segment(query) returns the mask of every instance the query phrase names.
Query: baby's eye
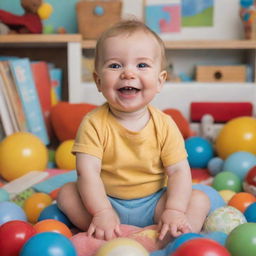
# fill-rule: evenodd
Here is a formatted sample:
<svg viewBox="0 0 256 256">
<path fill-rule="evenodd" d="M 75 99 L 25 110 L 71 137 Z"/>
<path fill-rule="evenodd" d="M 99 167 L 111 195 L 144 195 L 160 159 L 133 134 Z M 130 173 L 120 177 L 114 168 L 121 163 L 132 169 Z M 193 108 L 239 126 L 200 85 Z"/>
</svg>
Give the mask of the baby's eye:
<svg viewBox="0 0 256 256">
<path fill-rule="evenodd" d="M 117 63 L 113 63 L 109 65 L 109 68 L 116 69 L 120 68 L 121 66 L 121 65 Z"/>
<path fill-rule="evenodd" d="M 150 66 L 146 63 L 139 63 L 137 66 L 140 68 L 145 68 Z"/>
</svg>

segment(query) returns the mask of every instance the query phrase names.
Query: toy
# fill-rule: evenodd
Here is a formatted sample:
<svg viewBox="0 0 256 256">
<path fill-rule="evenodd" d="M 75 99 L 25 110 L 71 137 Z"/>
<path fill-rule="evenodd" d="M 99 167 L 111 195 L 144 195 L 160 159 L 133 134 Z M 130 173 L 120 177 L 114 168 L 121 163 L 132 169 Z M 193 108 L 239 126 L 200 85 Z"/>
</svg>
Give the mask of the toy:
<svg viewBox="0 0 256 256">
<path fill-rule="evenodd" d="M 23 208 L 27 216 L 29 221 L 32 223 L 36 223 L 41 212 L 41 211 L 52 203 L 52 199 L 51 198 L 48 194 L 42 193 L 35 193 L 29 197 L 24 203 Z"/>
<path fill-rule="evenodd" d="M 179 247 L 176 252 L 173 253 L 172 256 L 206 256 L 210 255 L 219 256 L 230 256 L 230 254 L 226 248 L 215 241 L 205 238 L 196 238 L 198 239 L 193 239 L 188 241 Z"/>
<path fill-rule="evenodd" d="M 256 156 L 253 154 L 249 152 L 238 151 L 229 155 L 224 162 L 223 167 L 223 171 L 229 171 L 235 174 L 243 181 L 243 180 L 247 173 L 252 167 L 256 165 Z"/>
<path fill-rule="evenodd" d="M 136 256 L 149 256 L 148 252 L 146 250 L 141 244 L 136 241 L 132 239 L 126 238 L 117 238 L 107 242 L 102 246 L 100 248 L 95 255 L 96 256 L 112 256 L 116 255 L 129 256 L 131 255 Z"/>
<path fill-rule="evenodd" d="M 55 255 L 72 256 L 76 256 L 77 254 L 73 245 L 70 240 L 66 237 L 64 235 L 53 232 L 43 232 L 45 233 L 40 233 L 35 235 L 28 240 L 23 247 L 19 255 L 22 256 L 30 256 L 34 255 L 39 256 L 51 256 Z"/>
<path fill-rule="evenodd" d="M 6 11 L 2 10 L 0 10 L 0 22 L 2 29 L 0 30 L 0 34 L 11 34 L 16 33 L 23 34 L 32 33 L 37 34 L 42 33 L 42 28 L 43 28 L 41 20 L 37 12 L 39 8 L 42 3 L 42 0 L 21 0 L 21 5 L 24 10 L 24 14 L 22 15 L 16 15 Z"/>
<path fill-rule="evenodd" d="M 226 247 L 230 252 L 232 256 L 240 256 L 244 255 L 249 256 L 255 256 L 256 248 L 256 223 L 245 223 L 235 228 L 230 234 L 227 239 L 226 243 Z"/>
<path fill-rule="evenodd" d="M 217 157 L 212 157 L 214 158 L 210 159 L 207 165 L 208 170 L 210 174 L 214 176 L 218 174 L 218 173 L 222 171 L 223 167 L 223 165 L 224 161 L 221 158 Z"/>
<path fill-rule="evenodd" d="M 39 17 L 44 20 L 49 18 L 51 15 L 53 11 L 53 8 L 51 4 L 47 3 L 42 3 L 38 9 L 37 14 L 38 12 Z"/>
<path fill-rule="evenodd" d="M 242 183 L 238 176 L 235 174 L 231 172 L 225 171 L 218 173 L 214 178 L 213 180 L 212 187 L 216 189 L 217 191 L 224 190 L 230 190 L 236 192 L 240 192 L 242 189 Z"/>
<path fill-rule="evenodd" d="M 0 175 L 8 181 L 11 181 L 22 176 L 27 173 L 35 170 L 42 171 L 46 168 L 48 160 L 48 152 L 46 147 L 39 138 L 32 134 L 27 132 L 18 132 L 8 136 L 1 142 L 0 147 Z"/>
<path fill-rule="evenodd" d="M 245 209 L 244 213 L 245 219 L 246 217 L 247 222 L 256 222 L 256 202 L 254 202 L 251 204 Z"/>
<path fill-rule="evenodd" d="M 225 124 L 219 133 L 216 139 L 215 148 L 217 152 L 217 155 L 223 159 L 225 159 L 231 154 L 240 151 L 246 151 L 251 153 L 256 154 L 256 119 L 251 117 L 239 117 L 233 119 Z"/>
<path fill-rule="evenodd" d="M 76 161 L 75 154 L 74 156 L 71 152 L 74 142 L 74 140 L 66 140 L 59 145 L 55 153 L 55 161 L 58 168 L 63 169 L 70 170 L 74 170 L 76 167 Z"/>
<path fill-rule="evenodd" d="M 244 179 L 243 186 L 244 191 L 245 191 L 254 195 L 255 197 L 256 195 L 256 166 L 255 166 L 250 169 L 249 170 L 246 175 Z"/>
<path fill-rule="evenodd" d="M 227 204 L 231 198 L 237 193 L 231 190 L 220 190 L 219 192 L 222 197 Z"/>
<path fill-rule="evenodd" d="M 246 220 L 244 216 L 240 211 L 233 207 L 229 206 L 224 206 L 219 208 L 214 211 L 207 217 L 203 227 L 204 232 L 212 232 L 219 231 L 228 234 L 236 227 L 241 224 L 246 223 Z"/>
<path fill-rule="evenodd" d="M 73 226 L 72 224 L 63 212 L 58 208 L 57 204 L 52 204 L 43 209 L 39 216 L 38 221 L 41 221 L 47 219 L 54 219 L 62 222 L 68 226 L 69 228 Z"/>
<path fill-rule="evenodd" d="M 233 207 L 239 210 L 243 213 L 249 205 L 250 205 L 255 202 L 256 202 L 256 198 L 252 194 L 245 192 L 241 192 L 236 194 L 229 200 L 228 205 Z"/>
<path fill-rule="evenodd" d="M 211 232 L 204 234 L 204 237 L 210 239 L 214 240 L 223 246 L 225 246 L 225 243 L 228 235 L 226 233 L 219 231 L 213 231 L 215 232 Z"/>
<path fill-rule="evenodd" d="M 7 201 L 9 200 L 9 194 L 5 189 L 1 188 L 0 189 L 0 202 Z"/>
<path fill-rule="evenodd" d="M 185 140 L 185 145 L 188 155 L 188 161 L 191 167 L 194 168 L 206 168 L 207 165 L 209 161 L 213 156 L 214 155 L 213 150 L 213 148 L 209 141 L 201 137 L 200 137 L 194 136 L 196 137 L 191 137 Z"/>
<path fill-rule="evenodd" d="M 27 240 L 35 234 L 36 234 L 34 227 L 30 224 L 24 221 L 17 220 L 13 220 L 5 223 L 0 227 L 0 241 L 1 255 L 7 256 L 12 255 L 19 255 L 19 253 L 21 249 Z"/>
<path fill-rule="evenodd" d="M 73 235 L 72 234 L 69 228 L 63 223 L 57 220 L 51 219 L 46 219 L 41 221 L 40 221 L 35 224 L 34 227 L 37 233 L 48 232 L 54 232 L 59 233 L 69 238 Z"/>
<path fill-rule="evenodd" d="M 0 205 L 0 226 L 5 223 L 9 221 L 16 220 L 27 221 L 27 218 L 25 213 L 21 207 L 12 202 L 5 201 L 7 202 L 1 202 Z"/>
</svg>

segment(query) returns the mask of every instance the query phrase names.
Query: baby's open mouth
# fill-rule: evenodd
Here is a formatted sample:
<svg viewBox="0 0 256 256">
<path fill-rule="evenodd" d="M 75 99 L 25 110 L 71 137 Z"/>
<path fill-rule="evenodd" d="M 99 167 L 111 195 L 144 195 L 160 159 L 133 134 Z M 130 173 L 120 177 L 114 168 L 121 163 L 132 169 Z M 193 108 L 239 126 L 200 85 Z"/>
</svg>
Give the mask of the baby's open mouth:
<svg viewBox="0 0 256 256">
<path fill-rule="evenodd" d="M 141 90 L 133 87 L 125 86 L 127 87 L 123 87 L 117 90 L 120 91 L 122 93 L 128 94 L 132 94 L 136 93 L 140 91 Z"/>
</svg>

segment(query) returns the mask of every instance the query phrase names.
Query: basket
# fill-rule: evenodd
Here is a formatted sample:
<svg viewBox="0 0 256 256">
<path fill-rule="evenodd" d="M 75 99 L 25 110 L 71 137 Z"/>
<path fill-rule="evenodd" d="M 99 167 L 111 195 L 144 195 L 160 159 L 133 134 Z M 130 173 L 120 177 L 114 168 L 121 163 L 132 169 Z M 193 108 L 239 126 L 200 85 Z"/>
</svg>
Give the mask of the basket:
<svg viewBox="0 0 256 256">
<path fill-rule="evenodd" d="M 97 1 L 89 0 L 83 0 L 76 3 L 76 7 L 78 26 L 78 32 L 82 35 L 83 39 L 97 39 L 101 33 L 116 22 L 120 21 L 121 17 L 122 2 L 118 0 Z"/>
</svg>

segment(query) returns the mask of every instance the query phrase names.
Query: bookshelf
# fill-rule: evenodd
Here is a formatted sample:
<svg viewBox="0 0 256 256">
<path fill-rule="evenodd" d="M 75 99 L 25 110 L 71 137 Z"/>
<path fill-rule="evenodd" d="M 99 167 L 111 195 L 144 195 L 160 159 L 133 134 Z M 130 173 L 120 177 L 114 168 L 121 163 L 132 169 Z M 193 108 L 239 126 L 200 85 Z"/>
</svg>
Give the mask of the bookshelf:
<svg viewBox="0 0 256 256">
<path fill-rule="evenodd" d="M 103 97 L 99 95 L 93 83 L 81 81 L 81 71 L 82 65 L 81 58 L 82 54 L 93 53 L 96 44 L 96 40 L 82 40 L 82 36 L 78 34 L 63 35 L 4 35 L 0 36 L 0 55 L 15 55 L 19 57 L 28 57 L 34 60 L 39 59 L 55 63 L 59 67 L 63 69 L 63 99 L 68 100 L 73 103 L 84 102 L 100 104 L 104 101 Z M 180 40 L 178 41 L 165 41 L 167 55 L 177 66 L 178 71 L 187 65 L 193 65 L 198 62 L 208 62 L 213 60 L 215 63 L 224 64 L 228 61 L 234 62 L 234 64 L 247 64 L 252 67 L 253 81 L 255 81 L 256 53 L 256 40 Z M 232 83 L 201 83 L 193 81 L 189 82 L 182 82 L 176 83 L 167 81 L 162 91 L 152 103 L 162 109 L 167 108 L 179 108 L 188 119 L 189 117 L 189 106 L 192 101 L 249 101 L 256 105 L 256 87 L 254 82 Z"/>
</svg>

